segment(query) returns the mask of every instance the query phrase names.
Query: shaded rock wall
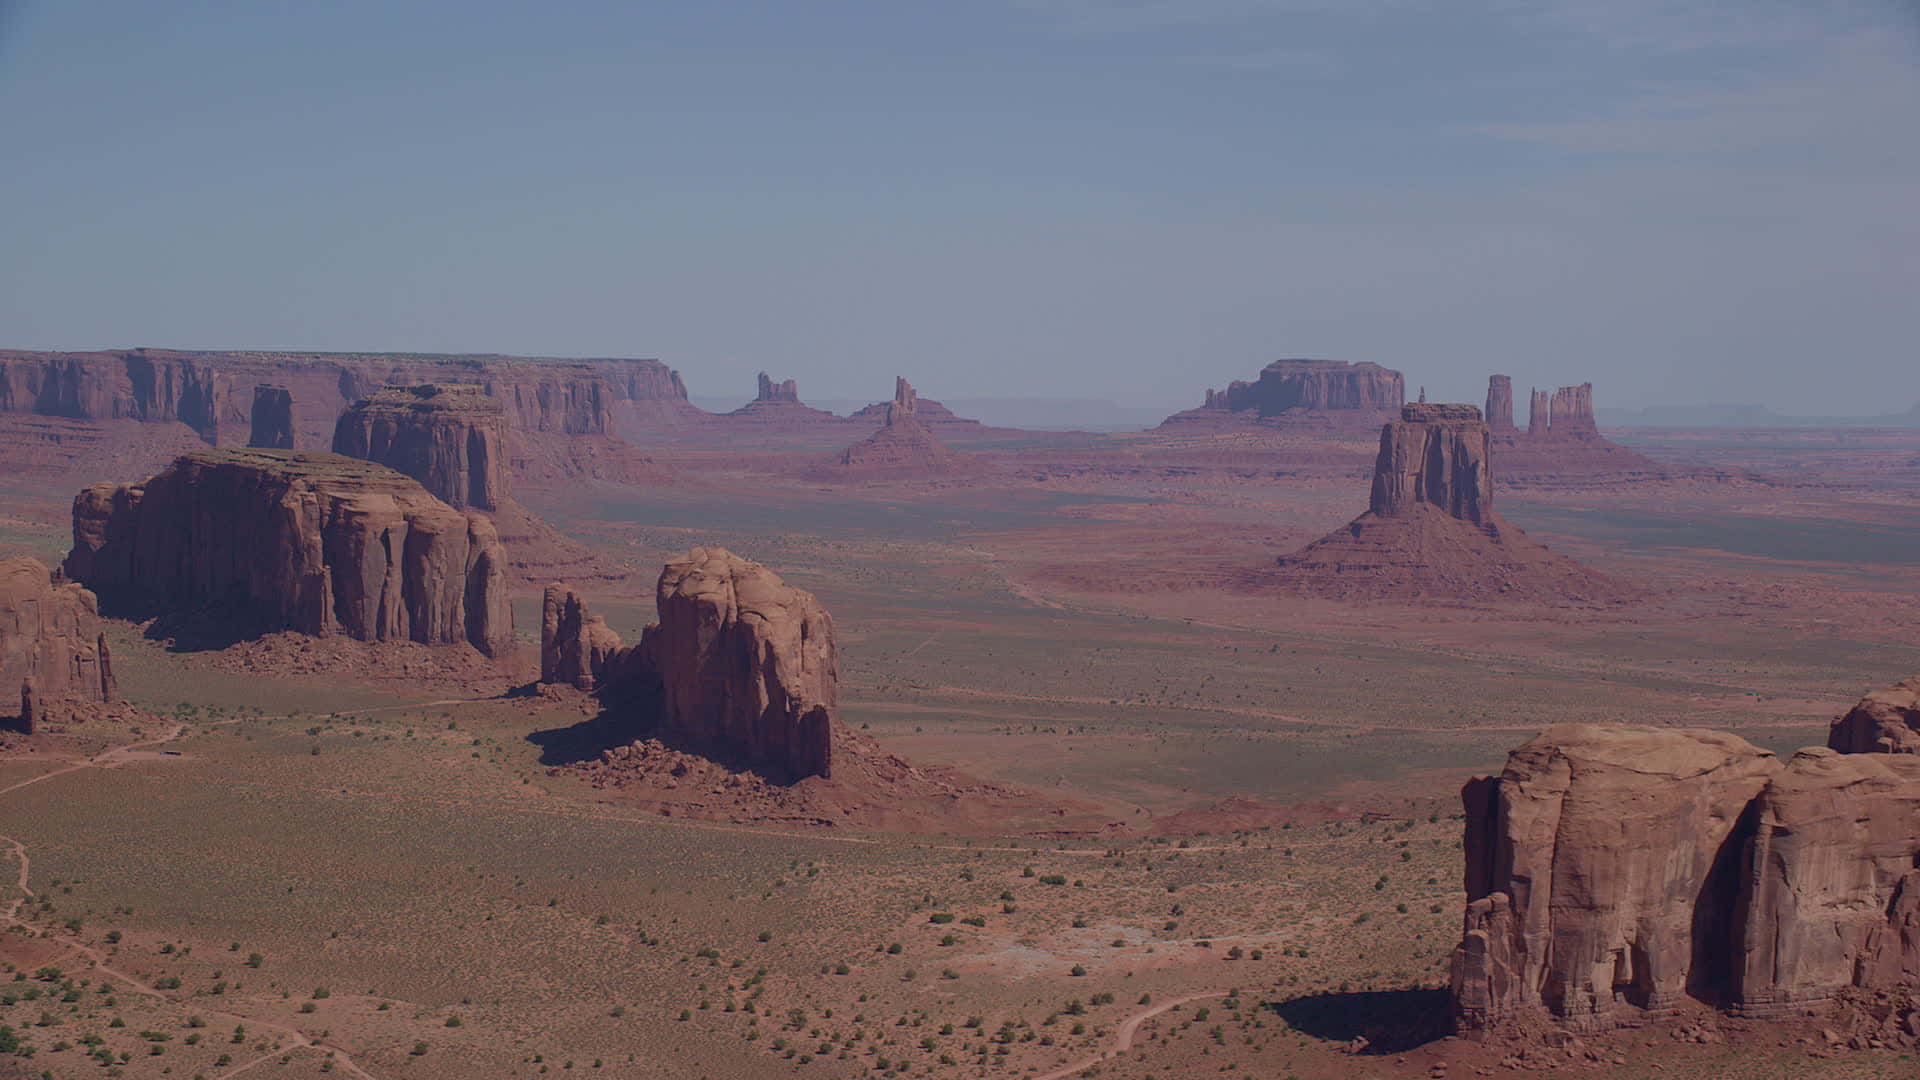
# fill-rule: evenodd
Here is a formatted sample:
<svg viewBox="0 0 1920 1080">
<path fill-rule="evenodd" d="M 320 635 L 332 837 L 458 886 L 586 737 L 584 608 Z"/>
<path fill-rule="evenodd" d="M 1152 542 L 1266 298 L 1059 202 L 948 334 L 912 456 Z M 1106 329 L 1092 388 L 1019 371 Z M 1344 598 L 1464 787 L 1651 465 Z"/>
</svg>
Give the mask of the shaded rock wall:
<svg viewBox="0 0 1920 1080">
<path fill-rule="evenodd" d="M 102 632 L 95 595 L 77 582 L 55 582 L 47 567 L 31 557 L 21 556 L 0 562 L 0 686 L 18 690 L 22 698 L 21 727 L 30 734 L 41 717 L 65 701 L 112 702 L 119 696 L 107 642 Z"/>
<path fill-rule="evenodd" d="M 1848 712 L 1837 717 L 1830 726 L 1827 744 L 1832 749 L 1849 754 L 1872 753 L 1920 754 L 1920 675 L 1886 688 L 1870 692 Z"/>
<path fill-rule="evenodd" d="M 1550 428 L 1549 409 L 1549 396 L 1546 392 L 1533 388 L 1530 393 L 1528 434 L 1535 437 L 1544 437 Z"/>
<path fill-rule="evenodd" d="M 506 410 L 500 400 L 473 386 L 427 384 L 383 389 L 353 405 L 337 422 L 332 445 L 334 453 L 381 463 L 419 481 L 429 492 L 456 509 L 498 510 L 509 496 Z"/>
<path fill-rule="evenodd" d="M 1485 412 L 1485 418 L 1491 430 L 1501 433 L 1514 432 L 1512 382 L 1508 375 L 1490 375 Z"/>
<path fill-rule="evenodd" d="M 208 450 L 183 456 L 159 474 L 134 484 L 95 484 L 76 495 L 73 508 L 74 545 L 63 566 L 68 576 L 93 588 L 110 608 L 136 615 L 174 614 L 221 608 L 266 630 L 291 630 L 314 635 L 341 634 L 365 641 L 409 640 L 429 644 L 469 643 L 487 655 L 501 656 L 513 647 L 504 551 L 488 518 L 455 510 L 426 492 L 418 483 L 386 467 L 337 455 L 264 450 Z"/>
<path fill-rule="evenodd" d="M 214 363 L 198 355 L 162 350 L 137 349 L 110 353 L 42 353 L 0 350 L 0 410 L 81 419 L 128 419 L 183 422 L 212 442 L 219 434 L 228 383 Z"/>
<path fill-rule="evenodd" d="M 261 384 L 255 386 L 251 411 L 248 447 L 291 450 L 295 448 L 295 422 L 291 391 L 284 387 Z"/>
</svg>

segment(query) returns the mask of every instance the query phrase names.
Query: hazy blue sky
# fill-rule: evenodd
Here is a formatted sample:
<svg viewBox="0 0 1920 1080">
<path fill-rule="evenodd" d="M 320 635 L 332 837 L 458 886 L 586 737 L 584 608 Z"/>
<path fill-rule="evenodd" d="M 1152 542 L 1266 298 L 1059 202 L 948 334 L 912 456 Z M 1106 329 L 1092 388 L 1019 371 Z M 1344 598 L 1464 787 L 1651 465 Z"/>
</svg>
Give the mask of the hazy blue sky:
<svg viewBox="0 0 1920 1080">
<path fill-rule="evenodd" d="M 882 398 L 902 372 L 931 396 L 1078 394 L 1181 405 L 1282 355 L 1382 361 L 1441 396 L 1477 400 L 1490 369 L 1542 386 L 1591 378 L 1602 406 L 1753 400 L 1794 412 L 1880 412 L 1920 402 L 1920 0 L 1452 0 L 1021 0 L 596 3 L 0 1 L 0 346 L 70 348 L 133 344 L 659 356 L 682 370 L 695 394 L 746 394 L 758 369 L 798 378 L 804 396 Z"/>
</svg>

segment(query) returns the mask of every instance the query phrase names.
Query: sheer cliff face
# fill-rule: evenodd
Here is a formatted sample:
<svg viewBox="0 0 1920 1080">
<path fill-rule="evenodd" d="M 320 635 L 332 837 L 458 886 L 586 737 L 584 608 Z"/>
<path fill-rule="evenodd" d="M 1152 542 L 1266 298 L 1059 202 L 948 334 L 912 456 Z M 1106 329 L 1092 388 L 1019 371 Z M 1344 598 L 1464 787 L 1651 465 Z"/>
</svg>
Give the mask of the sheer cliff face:
<svg viewBox="0 0 1920 1080">
<path fill-rule="evenodd" d="M 646 628 L 638 645 L 626 646 L 573 590 L 555 584 L 546 591 L 542 632 L 542 679 L 596 691 L 609 710 L 631 719 L 638 735 L 654 735 L 675 746 L 753 770 L 783 784 L 832 773 L 837 707 L 837 644 L 831 617 L 811 594 L 788 585 L 764 567 L 719 548 L 699 548 L 664 567 L 655 591 L 660 622 Z"/>
<path fill-rule="evenodd" d="M 424 385 L 386 388 L 350 407 L 335 426 L 333 452 L 384 464 L 420 482 L 429 492 L 456 509 L 498 510 L 509 496 L 506 411 L 500 400 L 474 386 Z"/>
<path fill-rule="evenodd" d="M 255 385 L 250 420 L 248 447 L 291 450 L 295 448 L 295 422 L 291 392 L 286 387 L 263 385 Z"/>
<path fill-rule="evenodd" d="M 0 562 L 0 688 L 22 695 L 21 721 L 30 734 L 37 717 L 67 701 L 106 702 L 118 700 L 118 689 L 94 594 L 76 582 L 54 583 L 47 567 L 31 557 L 22 556 Z"/>
<path fill-rule="evenodd" d="M 73 511 L 74 546 L 63 565 L 68 576 L 93 588 L 110 608 L 136 615 L 180 613 L 218 607 L 264 630 L 291 630 L 314 635 L 341 634 L 364 641 L 467 642 L 487 655 L 502 655 L 513 647 L 505 555 L 490 520 L 456 510 L 427 493 L 418 483 L 386 467 L 337 455 L 261 450 L 209 450 L 183 456 L 162 472 L 138 484 L 95 484 L 76 496 Z"/>
<path fill-rule="evenodd" d="M 142 349 L 121 352 L 65 353 L 0 352 L 0 410 L 91 420 L 124 419 L 183 422 L 209 441 L 217 439 L 229 382 L 213 362 L 194 354 Z"/>
<path fill-rule="evenodd" d="M 1468 903 L 1463 938 L 1452 957 L 1452 983 L 1457 1021 L 1466 1030 L 1545 1019 L 1576 1030 L 1598 1030 L 1677 1010 L 1686 997 L 1759 1017 L 1826 1002 L 1848 987 L 1888 988 L 1920 973 L 1920 756 L 1881 753 L 1843 754 L 1827 747 L 1802 750 L 1786 763 L 1733 735 L 1708 731 L 1568 725 L 1547 730 L 1511 754 L 1503 774 L 1469 781 L 1464 790 Z"/>
<path fill-rule="evenodd" d="M 1509 376 L 1496 374 L 1490 376 L 1485 415 L 1489 428 L 1496 433 L 1509 433 L 1514 431 L 1512 382 Z"/>
<path fill-rule="evenodd" d="M 1403 375 L 1376 364 L 1302 359 L 1275 361 L 1264 368 L 1256 382 L 1234 381 L 1223 396 L 1226 408 L 1236 411 L 1250 410 L 1269 416 L 1291 411 L 1398 410 L 1405 400 Z"/>
<path fill-rule="evenodd" d="M 1456 518 L 1478 524 L 1486 520 L 1493 506 L 1488 454 L 1489 429 L 1472 405 L 1411 404 L 1403 407 L 1401 420 L 1384 425 L 1374 475 L 1370 510 L 1381 517 L 1407 516 L 1417 503 L 1433 506 Z"/>
</svg>

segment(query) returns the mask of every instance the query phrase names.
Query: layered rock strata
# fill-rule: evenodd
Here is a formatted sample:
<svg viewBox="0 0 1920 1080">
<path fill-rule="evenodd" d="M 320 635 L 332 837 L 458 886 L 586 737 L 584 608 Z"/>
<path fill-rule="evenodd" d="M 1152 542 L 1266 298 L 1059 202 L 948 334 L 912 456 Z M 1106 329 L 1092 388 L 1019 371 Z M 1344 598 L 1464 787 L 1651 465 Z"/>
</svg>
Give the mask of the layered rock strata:
<svg viewBox="0 0 1920 1080">
<path fill-rule="evenodd" d="M 255 386 L 250 417 L 249 447 L 290 450 L 295 449 L 295 433 L 296 426 L 291 391 L 285 387 L 262 384 Z"/>
<path fill-rule="evenodd" d="M 1577 1031 L 1597 1031 L 1675 1012 L 1688 998 L 1757 1017 L 1823 1004 L 1850 987 L 1884 989 L 1920 975 L 1920 759 L 1900 754 L 1843 754 L 1828 748 L 1803 749 L 1787 763 L 1731 734 L 1707 731 L 1570 725 L 1551 728 L 1512 753 L 1503 772 L 1465 785 L 1467 916 L 1451 967 L 1456 1022 L 1467 1031 L 1546 1021 Z"/>
<path fill-rule="evenodd" d="M 384 389 L 355 403 L 337 422 L 332 445 L 334 453 L 381 463 L 419 481 L 429 492 L 456 509 L 498 510 L 507 499 L 510 486 L 506 447 L 507 433 L 506 410 L 502 402 L 475 386 L 425 384 Z"/>
<path fill-rule="evenodd" d="M 0 686 L 18 689 L 21 701 L 20 727 L 29 734 L 51 713 L 56 714 L 69 702 L 113 702 L 120 697 L 107 642 L 101 627 L 95 594 L 76 582 L 56 581 L 46 566 L 31 557 L 19 556 L 0 562 Z"/>
<path fill-rule="evenodd" d="M 1607 440 L 1599 433 L 1594 414 L 1592 383 L 1558 388 L 1552 394 L 1536 389 L 1531 392 L 1527 431 L 1521 432 L 1509 422 L 1491 425 L 1506 477 L 1521 483 L 1624 483 L 1663 478 L 1669 472 L 1652 460 Z M 1510 409 L 1512 383 L 1506 375 L 1489 376 L 1489 416 L 1502 396 Z"/>
<path fill-rule="evenodd" d="M 758 374 L 756 398 L 745 405 L 723 416 L 721 420 L 735 422 L 743 421 L 779 428 L 825 424 L 844 425 L 849 424 L 849 419 L 805 405 L 799 397 L 795 380 L 774 381 L 765 371 Z"/>
<path fill-rule="evenodd" d="M 655 588 L 659 622 L 646 628 L 639 643 L 627 647 L 571 590 L 552 585 L 546 593 L 542 631 L 542 679 L 596 691 L 607 708 L 643 734 L 651 734 L 672 745 L 753 770 L 781 784 L 831 774 L 837 727 L 837 644 L 831 617 L 812 595 L 788 585 L 764 567 L 719 548 L 696 548 L 688 557 L 666 564 Z"/>
<path fill-rule="evenodd" d="M 1385 518 L 1411 515 L 1419 504 L 1435 507 L 1460 520 L 1480 525 L 1491 516 L 1493 496 L 1488 457 L 1489 429 L 1472 405 L 1419 404 L 1403 406 L 1401 421 L 1384 427 L 1373 479 L 1370 512 Z"/>
<path fill-rule="evenodd" d="M 383 466 L 338 455 L 252 449 L 195 451 L 141 483 L 98 483 L 78 493 L 73 504 L 73 547 L 63 566 L 66 575 L 93 588 L 109 607 L 136 616 L 189 613 L 216 607 L 264 631 L 290 630 L 318 636 L 339 634 L 365 641 L 407 640 L 429 644 L 468 643 L 489 656 L 502 656 L 513 646 L 504 549 L 486 516 L 456 510 L 425 491 L 417 482 Z"/>
<path fill-rule="evenodd" d="M 1495 374 L 1490 376 L 1485 413 L 1485 418 L 1491 430 L 1496 433 L 1508 433 L 1514 431 L 1512 379 L 1506 375 Z"/>
<path fill-rule="evenodd" d="M 888 404 L 883 426 L 871 436 L 846 448 L 828 471 L 831 478 L 911 478 L 951 474 L 964 468 L 965 459 L 945 444 L 919 416 L 923 404 L 911 384 L 897 376 L 895 398 Z"/>
</svg>

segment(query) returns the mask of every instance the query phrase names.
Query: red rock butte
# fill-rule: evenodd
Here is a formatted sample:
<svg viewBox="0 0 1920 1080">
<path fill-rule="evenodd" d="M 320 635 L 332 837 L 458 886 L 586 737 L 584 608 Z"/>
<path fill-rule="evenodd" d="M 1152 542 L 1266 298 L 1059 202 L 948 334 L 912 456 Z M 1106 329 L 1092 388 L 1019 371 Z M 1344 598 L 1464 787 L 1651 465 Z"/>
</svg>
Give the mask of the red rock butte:
<svg viewBox="0 0 1920 1080">
<path fill-rule="evenodd" d="M 1500 776 L 1474 779 L 1464 787 L 1467 908 L 1463 936 L 1452 957 L 1451 982 L 1457 1024 L 1469 1031 L 1546 1021 L 1581 1033 L 1604 1030 L 1676 1012 L 1691 1000 L 1752 1016 L 1777 1016 L 1824 1004 L 1849 988 L 1887 989 L 1920 973 L 1920 756 L 1881 753 L 1844 754 L 1827 746 L 1802 750 L 1786 763 L 1732 734 L 1697 730 L 1567 725 L 1548 729 L 1512 753 Z"/>
<path fill-rule="evenodd" d="M 592 690 L 633 736 L 652 735 L 674 746 L 755 771 L 780 784 L 832 775 L 835 745 L 847 736 L 837 719 L 837 643 L 832 618 L 811 594 L 786 584 L 769 569 L 717 547 L 695 549 L 686 557 L 665 564 L 655 589 L 659 622 L 646 628 L 639 643 L 629 646 L 588 611 L 583 597 L 557 584 L 546 589 L 542 628 L 542 681 Z"/>
<path fill-rule="evenodd" d="M 250 449 L 197 451 L 139 483 L 95 483 L 74 497 L 73 546 L 63 566 L 67 576 L 92 588 L 110 609 L 136 616 L 191 613 L 217 607 L 263 631 L 290 630 L 317 636 L 339 634 L 365 641 L 410 641 L 438 645 L 466 642 L 488 656 L 502 656 L 514 646 L 504 551 L 490 520 L 478 513 L 454 510 L 411 479 L 387 467 L 334 454 Z"/>
<path fill-rule="evenodd" d="M 1168 417 L 1168 424 L 1214 423 L 1255 420 L 1272 423 L 1304 422 L 1322 426 L 1370 426 L 1391 418 L 1405 401 L 1403 374 L 1371 362 L 1356 363 L 1313 359 L 1283 359 L 1268 364 L 1253 383 L 1236 379 L 1224 391 L 1207 389 L 1203 406 Z"/>
<path fill-rule="evenodd" d="M 77 582 L 55 581 L 47 567 L 31 557 L 19 556 L 0 562 L 0 686 L 17 688 L 21 699 L 20 728 L 30 734 L 48 715 L 58 715 L 72 702 L 117 702 L 119 694 L 107 641 L 101 627 L 96 596 Z"/>
<path fill-rule="evenodd" d="M 503 404 L 476 386 L 426 384 L 385 388 L 349 407 L 336 424 L 332 445 L 334 453 L 381 463 L 419 481 L 427 490 L 456 509 L 497 510 L 507 499 L 510 486 L 506 446 L 506 411 Z"/>
<path fill-rule="evenodd" d="M 1373 474 L 1369 510 L 1342 529 L 1278 560 L 1271 581 L 1288 590 L 1345 599 L 1407 600 L 1425 597 L 1486 600 L 1507 597 L 1599 600 L 1613 597 L 1620 591 L 1599 574 L 1545 548 L 1494 512 L 1490 430 L 1472 405 L 1415 403 L 1401 407 L 1401 419 L 1383 425 Z"/>
<path fill-rule="evenodd" d="M 774 381 L 765 371 L 758 374 L 756 398 L 745 405 L 718 418 L 724 422 L 748 422 L 777 428 L 821 424 L 846 424 L 848 419 L 805 405 L 799 397 L 796 380 Z"/>
<path fill-rule="evenodd" d="M 867 438 L 849 446 L 819 474 L 826 479 L 910 479 L 949 476 L 969 470 L 968 458 L 948 447 L 918 415 L 923 404 L 910 382 L 897 376 L 894 399 L 887 404 L 884 425 Z"/>
<path fill-rule="evenodd" d="M 1487 417 L 1505 476 L 1516 482 L 1620 483 L 1663 478 L 1670 472 L 1655 462 L 1601 436 L 1595 421 L 1592 383 L 1563 387 L 1551 392 L 1531 390 L 1527 429 L 1521 432 L 1514 424 L 1511 377 L 1504 375 L 1490 375 L 1487 399 Z"/>
</svg>

